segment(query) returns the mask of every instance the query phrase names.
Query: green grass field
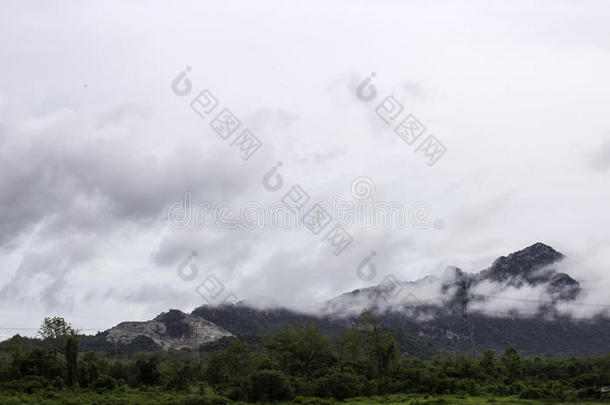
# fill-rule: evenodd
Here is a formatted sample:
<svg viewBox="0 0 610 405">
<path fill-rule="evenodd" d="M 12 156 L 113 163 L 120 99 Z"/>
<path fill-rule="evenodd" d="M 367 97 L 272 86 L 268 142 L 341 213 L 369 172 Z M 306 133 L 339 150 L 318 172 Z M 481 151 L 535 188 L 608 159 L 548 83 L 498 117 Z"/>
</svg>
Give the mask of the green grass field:
<svg viewBox="0 0 610 405">
<path fill-rule="evenodd" d="M 597 404 L 608 404 L 609 402 L 558 402 L 539 400 L 530 400 L 520 399 L 516 397 L 470 397 L 446 395 L 438 396 L 406 395 L 400 394 L 383 397 L 356 398 L 344 401 L 345 404 L 359 404 L 363 405 L 376 404 L 416 404 L 420 405 L 447 404 L 467 404 L 471 405 L 478 404 L 501 404 L 505 405 L 520 404 L 560 404 L 567 404 L 571 403 L 586 404 L 592 405 Z"/>
</svg>

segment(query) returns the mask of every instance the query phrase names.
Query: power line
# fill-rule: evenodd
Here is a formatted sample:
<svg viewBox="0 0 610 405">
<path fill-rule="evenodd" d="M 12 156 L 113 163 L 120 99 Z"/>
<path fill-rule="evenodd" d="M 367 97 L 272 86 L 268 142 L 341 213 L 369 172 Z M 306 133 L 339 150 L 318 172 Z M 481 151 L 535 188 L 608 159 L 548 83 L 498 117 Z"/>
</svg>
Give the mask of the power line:
<svg viewBox="0 0 610 405">
<path fill-rule="evenodd" d="M 472 299 L 480 297 L 485 298 L 506 300 L 539 303 L 543 303 L 557 305 L 585 306 L 591 307 L 606 308 L 610 309 L 610 304 L 584 303 L 580 302 L 560 301 L 547 300 L 528 298 L 519 298 L 502 296 L 481 294 L 470 294 L 471 299 L 470 297 L 469 301 L 473 303 Z M 417 299 L 418 302 L 424 302 L 440 300 L 446 300 L 447 296 L 440 296 L 438 297 L 429 298 L 421 299 Z"/>
<path fill-rule="evenodd" d="M 544 303 L 556 305 L 557 304 L 562 305 L 585 306 L 603 308 L 610 308 L 610 305 L 604 304 L 583 303 L 579 302 L 567 302 L 563 301 L 559 302 L 551 300 L 547 300 L 524 298 L 520 298 L 500 296 L 489 295 L 479 294 L 474 294 L 475 297 L 482 297 L 486 298 L 507 300 L 516 301 L 529 302 Z"/>
</svg>

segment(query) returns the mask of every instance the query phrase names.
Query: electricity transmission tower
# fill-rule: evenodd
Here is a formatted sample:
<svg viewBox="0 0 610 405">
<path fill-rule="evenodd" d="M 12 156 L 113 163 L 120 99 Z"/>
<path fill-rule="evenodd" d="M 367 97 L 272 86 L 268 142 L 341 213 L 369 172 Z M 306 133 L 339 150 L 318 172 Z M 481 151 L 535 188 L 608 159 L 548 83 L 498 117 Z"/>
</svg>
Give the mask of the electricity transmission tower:
<svg viewBox="0 0 610 405">
<path fill-rule="evenodd" d="M 470 280 L 462 279 L 460 283 L 460 293 L 459 293 L 461 312 L 461 316 L 463 327 L 463 334 L 460 334 L 460 336 L 466 336 L 469 342 L 470 350 L 471 355 L 477 357 L 477 352 L 476 347 L 474 341 L 474 328 L 469 321 L 468 307 L 469 301 L 469 296 Z M 462 352 L 465 352 L 464 348 L 465 344 L 462 347 Z M 462 338 L 463 343 L 465 339 Z"/>
</svg>

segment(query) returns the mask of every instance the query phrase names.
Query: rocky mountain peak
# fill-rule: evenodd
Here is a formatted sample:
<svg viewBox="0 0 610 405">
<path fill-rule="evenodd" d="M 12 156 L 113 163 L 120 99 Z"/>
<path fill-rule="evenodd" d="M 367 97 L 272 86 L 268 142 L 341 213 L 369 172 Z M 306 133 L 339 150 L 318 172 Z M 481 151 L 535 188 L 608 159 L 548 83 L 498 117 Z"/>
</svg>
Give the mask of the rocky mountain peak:
<svg viewBox="0 0 610 405">
<path fill-rule="evenodd" d="M 563 259 L 564 255 L 546 244 L 538 242 L 521 250 L 499 258 L 494 261 L 491 267 L 479 273 L 475 278 L 475 282 L 480 282 L 485 280 L 507 284 L 514 287 L 519 288 L 526 284 L 530 286 L 544 285 L 548 294 L 552 299 L 565 300 L 574 300 L 581 291 L 579 283 L 567 274 L 557 272 L 554 265 Z"/>
<path fill-rule="evenodd" d="M 187 314 L 175 309 L 162 313 L 152 320 L 144 322 L 124 322 L 107 331 L 106 341 L 115 344 L 130 344 L 140 338 L 147 338 L 163 349 L 196 348 L 200 345 L 228 336 L 263 332 L 268 328 L 314 319 L 322 323 L 331 330 L 345 326 L 351 317 L 356 317 L 366 308 L 394 320 L 399 325 L 403 325 L 409 319 L 434 319 L 445 316 L 451 316 L 461 307 L 465 292 L 470 294 L 469 303 L 482 302 L 489 298 L 484 295 L 477 296 L 477 286 L 489 287 L 489 282 L 494 283 L 498 289 L 538 286 L 546 292 L 545 304 L 539 308 L 547 312 L 553 309 L 547 301 L 555 302 L 574 300 L 580 293 L 580 284 L 567 274 L 558 272 L 554 265 L 565 256 L 544 243 L 536 243 L 521 250 L 496 259 L 490 267 L 477 273 L 469 273 L 455 266 L 446 267 L 442 278 L 429 276 L 413 281 L 400 281 L 389 274 L 379 285 L 354 290 L 314 306 L 311 313 L 300 313 L 284 308 L 268 300 L 256 300 L 242 301 L 236 305 L 202 306 Z M 428 333 L 420 329 L 419 333 Z"/>
<path fill-rule="evenodd" d="M 197 348 L 201 344 L 213 341 L 226 336 L 232 336 L 229 332 L 209 321 L 190 314 L 186 314 L 178 310 L 172 309 L 167 312 L 163 312 L 152 320 L 141 322 L 124 322 L 108 330 L 106 340 L 111 343 L 117 344 L 129 344 L 139 337 L 143 336 L 150 339 L 156 344 L 164 349 Z"/>
<path fill-rule="evenodd" d="M 539 269 L 557 262 L 565 256 L 558 252 L 551 247 L 542 243 L 538 242 L 519 251 L 512 253 L 507 256 L 502 256 L 495 260 L 489 270 L 489 276 L 495 281 L 502 281 L 515 276 L 522 276 L 527 279 L 532 273 Z"/>
</svg>

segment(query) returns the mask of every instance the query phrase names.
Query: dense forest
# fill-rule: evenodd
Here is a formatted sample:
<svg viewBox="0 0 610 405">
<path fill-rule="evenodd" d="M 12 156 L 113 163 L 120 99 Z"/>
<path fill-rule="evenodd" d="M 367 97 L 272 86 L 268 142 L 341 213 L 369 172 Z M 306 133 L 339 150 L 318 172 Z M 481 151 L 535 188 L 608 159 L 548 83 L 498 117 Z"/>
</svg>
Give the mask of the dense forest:
<svg viewBox="0 0 610 405">
<path fill-rule="evenodd" d="M 88 395 L 95 395 L 98 403 L 149 403 L 152 394 L 156 403 L 220 404 L 236 402 L 261 402 L 290 401 L 297 403 L 324 404 L 356 397 L 385 396 L 395 394 L 482 396 L 490 398 L 511 396 L 524 399 L 564 401 L 579 401 L 598 398 L 597 388 L 610 384 L 610 355 L 592 358 L 574 358 L 558 359 L 534 357 L 523 358 L 512 346 L 498 353 L 489 350 L 475 356 L 452 353 L 428 358 L 403 355 L 392 332 L 381 327 L 375 315 L 365 310 L 351 328 L 327 339 L 313 323 L 296 324 L 265 333 L 257 344 L 243 342 L 236 338 L 225 338 L 194 350 L 118 353 L 88 351 L 84 353 L 78 351 L 79 335 L 63 318 L 45 318 L 38 339 L 14 337 L 0 344 L 0 403 L 42 403 L 82 403 Z"/>
</svg>

